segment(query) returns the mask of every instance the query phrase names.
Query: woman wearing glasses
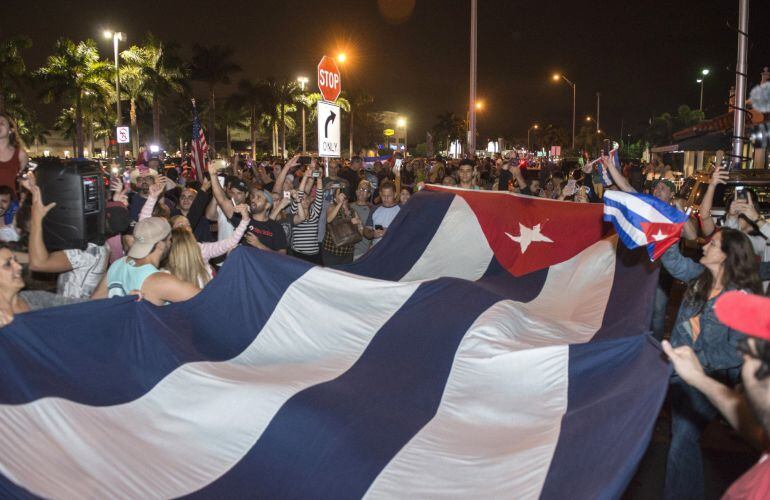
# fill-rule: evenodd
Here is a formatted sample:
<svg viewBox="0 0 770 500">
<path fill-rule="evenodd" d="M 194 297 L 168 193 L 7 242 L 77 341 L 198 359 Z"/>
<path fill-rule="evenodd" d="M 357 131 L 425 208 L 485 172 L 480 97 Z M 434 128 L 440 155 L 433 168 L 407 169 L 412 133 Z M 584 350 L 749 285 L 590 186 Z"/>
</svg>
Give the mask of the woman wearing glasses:
<svg viewBox="0 0 770 500">
<path fill-rule="evenodd" d="M 735 289 L 761 294 L 758 265 L 750 240 L 740 230 L 724 229 L 714 235 L 704 249 L 703 256 L 698 263 L 683 257 L 676 246 L 669 249 L 660 260 L 671 276 L 689 283 L 671 334 L 671 344 L 675 347 L 688 346 L 693 350 L 707 375 L 732 388 L 739 381 L 743 357 L 738 351 L 738 343 L 744 336 L 719 320 L 714 311 L 714 303 L 724 293 Z M 672 435 L 668 457 L 664 498 L 704 498 L 703 466 L 699 440 L 707 424 L 718 415 L 718 411 L 704 394 L 677 375 L 671 379 L 670 392 L 672 419 L 671 429 Z"/>
<path fill-rule="evenodd" d="M 363 232 L 363 222 L 367 220 L 372 207 L 371 200 L 373 192 L 372 184 L 368 180 L 363 180 L 359 182 L 356 192 L 356 199 L 354 203 L 350 204 L 350 208 L 357 214 L 358 220 L 362 222 L 359 229 Z M 371 245 L 371 240 L 364 238 L 355 245 L 353 259 L 355 261 L 367 252 Z"/>
</svg>

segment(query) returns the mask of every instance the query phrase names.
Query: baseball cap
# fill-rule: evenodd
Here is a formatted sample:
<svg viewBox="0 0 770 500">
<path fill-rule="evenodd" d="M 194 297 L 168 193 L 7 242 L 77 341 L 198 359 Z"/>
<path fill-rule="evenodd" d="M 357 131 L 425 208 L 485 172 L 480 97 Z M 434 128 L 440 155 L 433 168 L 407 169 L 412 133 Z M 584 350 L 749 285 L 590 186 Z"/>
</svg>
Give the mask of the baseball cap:
<svg viewBox="0 0 770 500">
<path fill-rule="evenodd" d="M 158 217 L 149 217 L 138 222 L 134 228 L 133 234 L 135 241 L 128 253 L 128 256 L 134 259 L 140 259 L 148 256 L 152 250 L 155 244 L 165 239 L 171 231 L 171 227 L 166 219 Z"/>
<path fill-rule="evenodd" d="M 235 177 L 232 177 L 230 187 L 238 190 L 244 193 L 248 193 L 249 192 L 249 188 L 246 182 L 239 178 Z"/>
<path fill-rule="evenodd" d="M 668 187 L 673 193 L 676 193 L 677 189 L 675 184 L 674 183 L 674 182 L 669 179 L 664 178 L 660 178 L 656 183 L 662 183 Z"/>
<path fill-rule="evenodd" d="M 718 319 L 729 327 L 754 337 L 770 341 L 770 298 L 739 291 L 731 291 L 725 293 L 716 301 L 714 309 Z"/>
</svg>

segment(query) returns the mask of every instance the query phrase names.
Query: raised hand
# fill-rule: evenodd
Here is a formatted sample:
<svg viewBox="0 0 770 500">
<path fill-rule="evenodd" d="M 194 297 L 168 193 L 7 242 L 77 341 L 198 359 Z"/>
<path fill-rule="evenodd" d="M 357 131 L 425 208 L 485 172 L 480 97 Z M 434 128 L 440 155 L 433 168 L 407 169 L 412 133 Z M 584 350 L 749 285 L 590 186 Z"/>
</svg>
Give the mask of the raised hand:
<svg viewBox="0 0 770 500">
<path fill-rule="evenodd" d="M 35 220 L 41 221 L 50 210 L 56 206 L 55 202 L 45 205 L 43 204 L 40 189 L 37 185 L 31 186 L 30 191 L 32 195 L 31 215 Z"/>
<path fill-rule="evenodd" d="M 729 177 L 729 172 L 724 170 L 721 165 L 717 165 L 711 177 L 709 184 L 715 186 L 722 184 L 726 184 Z"/>
<path fill-rule="evenodd" d="M 247 220 L 248 219 L 250 215 L 249 206 L 246 204 L 240 204 L 236 206 L 235 205 L 234 210 L 235 212 L 240 214 L 243 220 Z"/>
<path fill-rule="evenodd" d="M 706 375 L 703 368 L 694 351 L 688 346 L 683 346 L 675 348 L 665 339 L 661 344 L 664 351 L 671 361 L 678 375 L 686 382 L 691 385 L 700 378 Z"/>
<path fill-rule="evenodd" d="M 155 198 L 159 198 L 165 191 L 165 183 L 166 182 L 162 181 L 163 177 L 159 177 L 154 184 L 149 187 L 149 193 L 150 197 Z"/>
</svg>

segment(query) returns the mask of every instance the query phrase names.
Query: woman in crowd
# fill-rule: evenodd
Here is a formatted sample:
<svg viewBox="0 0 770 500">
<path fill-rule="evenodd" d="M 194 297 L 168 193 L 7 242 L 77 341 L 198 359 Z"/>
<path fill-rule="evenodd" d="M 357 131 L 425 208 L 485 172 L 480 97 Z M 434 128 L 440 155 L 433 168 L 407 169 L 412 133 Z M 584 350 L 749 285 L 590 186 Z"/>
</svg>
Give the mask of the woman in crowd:
<svg viewBox="0 0 770 500">
<path fill-rule="evenodd" d="M 742 358 L 736 349 L 741 334 L 720 322 L 714 312 L 714 303 L 725 291 L 742 290 L 754 293 L 761 293 L 757 262 L 751 243 L 744 234 L 737 230 L 725 229 L 716 233 L 705 247 L 703 256 L 698 263 L 683 257 L 676 246 L 671 247 L 661 258 L 662 264 L 672 276 L 689 284 L 678 313 L 671 337 L 671 344 L 675 347 L 687 345 L 693 348 L 708 375 L 732 387 L 739 381 Z M 699 439 L 706 426 L 719 413 L 703 394 L 675 376 L 671 379 L 670 394 L 672 409 L 672 436 L 668 457 L 664 496 L 668 499 L 679 498 L 704 498 L 703 468 Z"/>
<path fill-rule="evenodd" d="M 24 291 L 25 284 L 22 274 L 22 267 L 11 249 L 5 243 L 0 243 L 0 328 L 12 322 L 16 314 L 57 306 L 82 302 L 87 299 L 67 297 L 43 291 Z"/>
<path fill-rule="evenodd" d="M 181 215 L 173 217 L 170 221 L 172 228 L 172 243 L 167 262 L 167 269 L 177 278 L 203 288 L 213 276 L 213 271 L 209 263 L 210 260 L 223 255 L 235 248 L 247 229 L 250 217 L 248 205 L 242 203 L 234 208 L 235 212 L 241 215 L 241 220 L 238 226 L 228 238 L 220 241 L 199 243 L 195 238 L 188 219 Z M 139 220 L 153 216 L 159 196 L 163 193 L 163 183 L 157 183 L 150 187 L 150 194 L 140 213 Z"/>
<path fill-rule="evenodd" d="M 321 264 L 321 257 L 319 249 L 318 234 L 320 220 L 323 203 L 323 191 L 322 180 L 320 176 L 312 177 L 316 167 L 311 165 L 303 176 L 300 185 L 299 191 L 292 193 L 291 206 L 290 212 L 293 219 L 293 225 L 290 243 L 293 255 L 299 258 L 315 264 Z"/>
<path fill-rule="evenodd" d="M 354 249 L 354 244 L 336 246 L 333 240 L 330 228 L 327 227 L 322 245 L 323 266 L 331 266 L 350 263 L 353 261 Z M 337 189 L 334 195 L 334 201 L 329 207 L 327 211 L 326 222 L 330 225 L 336 220 L 348 220 L 360 228 L 362 227 L 362 222 L 358 217 L 355 212 L 350 209 L 347 198 L 343 189 Z"/>
<path fill-rule="evenodd" d="M 15 121 L 7 114 L 0 111 L 0 185 L 9 186 L 12 190 L 16 191 L 16 183 L 18 175 L 22 168 L 27 165 L 28 159 L 22 139 L 19 136 Z"/>
<path fill-rule="evenodd" d="M 406 204 L 412 195 L 412 190 L 410 187 L 402 185 L 399 196 L 399 204 L 402 206 Z"/>
</svg>

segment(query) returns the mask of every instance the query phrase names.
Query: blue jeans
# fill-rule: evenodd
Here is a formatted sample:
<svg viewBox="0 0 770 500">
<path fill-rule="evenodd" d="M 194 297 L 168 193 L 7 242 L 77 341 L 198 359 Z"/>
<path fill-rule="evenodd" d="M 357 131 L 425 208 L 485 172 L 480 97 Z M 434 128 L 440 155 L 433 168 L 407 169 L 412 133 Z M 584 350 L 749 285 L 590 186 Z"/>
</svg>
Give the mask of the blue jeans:
<svg viewBox="0 0 770 500">
<path fill-rule="evenodd" d="M 677 376 L 673 375 L 670 386 L 671 412 L 671 441 L 668 453 L 666 475 L 663 499 L 668 500 L 702 499 L 705 495 L 702 454 L 700 447 L 700 438 L 707 425 L 719 414 L 717 410 L 700 391 L 690 386 Z M 735 385 L 740 377 L 740 367 L 727 370 L 720 370 L 709 375 L 731 386 Z"/>
<path fill-rule="evenodd" d="M 653 337 L 659 341 L 663 341 L 664 334 L 665 320 L 667 305 L 669 298 L 665 291 L 658 285 L 655 292 L 653 303 L 653 308 L 651 329 L 653 333 Z"/>
</svg>

